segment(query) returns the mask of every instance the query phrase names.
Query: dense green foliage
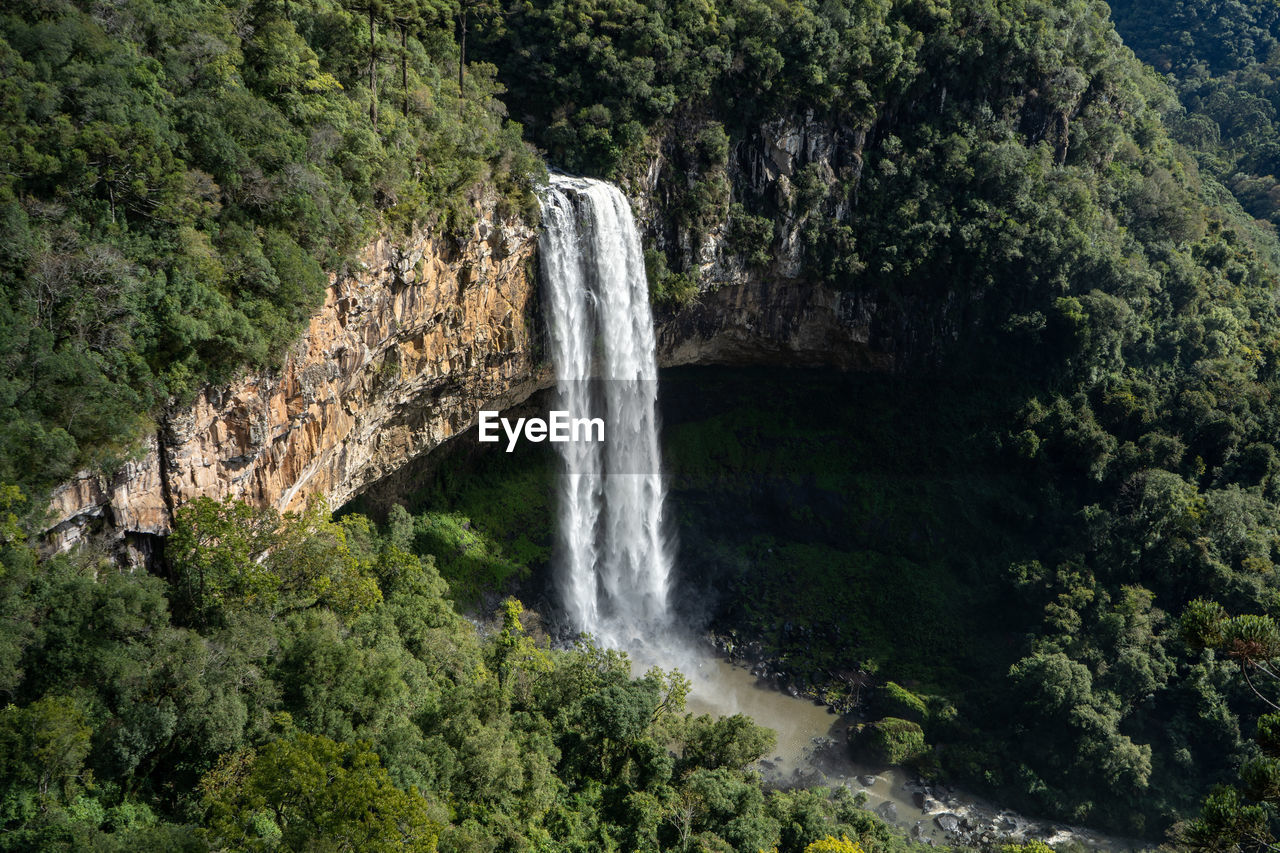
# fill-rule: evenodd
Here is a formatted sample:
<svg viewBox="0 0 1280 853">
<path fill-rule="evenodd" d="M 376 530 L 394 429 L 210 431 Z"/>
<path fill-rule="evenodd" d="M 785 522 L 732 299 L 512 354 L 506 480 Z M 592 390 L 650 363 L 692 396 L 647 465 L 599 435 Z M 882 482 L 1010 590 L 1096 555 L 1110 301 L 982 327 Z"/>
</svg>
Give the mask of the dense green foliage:
<svg viewBox="0 0 1280 853">
<path fill-rule="evenodd" d="M 1193 811 L 1212 781 L 1226 779 L 1247 747 L 1237 718 L 1255 709 L 1230 662 L 1187 648 L 1180 633 L 1134 576 L 1101 574 L 1125 568 L 1097 549 L 1125 547 L 1132 533 L 1084 528 L 1102 509 L 1073 506 L 1069 479 L 1027 475 L 1014 425 L 1018 411 L 1000 388 L 971 394 L 950 374 L 926 378 L 701 372 L 666 377 L 667 442 L 685 567 L 707 579 L 720 600 L 716 625 L 748 653 L 771 659 L 793 684 L 840 707 L 859 701 L 870 716 L 918 722 L 943 772 L 1023 806 L 1147 833 Z M 1181 591 L 1159 584 L 1159 576 L 1145 581 L 1179 607 Z M 870 742 L 863 745 L 883 752 L 894 744 Z M 761 409 L 760 388 L 770 388 L 768 405 Z M 1040 567 L 1057 556 L 1053 574 Z"/>
<path fill-rule="evenodd" d="M 41 488 L 66 477 L 77 464 L 116 465 L 147 424 L 147 414 L 171 395 L 186 398 L 207 379 L 223 379 L 240 366 L 275 362 L 322 299 L 328 272 L 337 272 L 374 228 L 393 231 L 419 222 L 447 229 L 472 217 L 469 197 L 482 185 L 517 200 L 533 169 L 516 126 L 505 122 L 490 68 L 474 66 L 459 94 L 449 8 L 420 3 L 375 4 L 373 43 L 366 6 L 337 2 L 130 2 L 106 4 L 59 2 L 8 3 L 0 17 L 0 75 L 5 80 L 0 131 L 0 270 L 4 286 L 0 388 L 0 480 Z"/>
<path fill-rule="evenodd" d="M 1251 716 L 1264 707 L 1241 680 L 1234 659 L 1187 646 L 1182 629 L 1134 579 L 1084 574 L 1086 564 L 1108 566 L 1093 548 L 1123 548 L 1145 524 L 1127 494 L 1126 527 L 1100 533 L 1081 527 L 1099 512 L 1073 508 L 1066 478 L 1027 475 L 1022 439 L 1007 426 L 1018 423 L 1017 401 L 999 387 L 973 393 L 957 374 L 882 377 L 788 370 L 701 369 L 663 372 L 664 453 L 671 476 L 670 504 L 679 529 L 682 602 L 693 620 L 712 612 L 712 626 L 739 655 L 769 660 L 785 685 L 841 708 L 858 706 L 872 723 L 885 717 L 917 723 L 924 737 L 875 740 L 876 726 L 854 742 L 866 757 L 894 756 L 901 746 L 924 768 L 997 795 L 1008 805 L 1154 834 L 1195 811 L 1212 783 L 1229 779 L 1251 750 Z M 512 495 L 549 491 L 529 483 L 534 471 L 554 471 L 532 450 L 526 460 L 496 454 L 441 473 L 460 484 L 433 500 L 475 508 L 474 497 L 509 477 Z M 502 541 L 515 516 L 522 532 L 551 529 L 550 507 L 537 514 L 492 512 L 476 532 Z M 1150 581 L 1179 613 L 1181 592 Z M 1041 567 L 1056 554 L 1072 555 L 1052 574 Z"/>
<path fill-rule="evenodd" d="M 683 713 L 686 680 L 655 670 L 633 679 L 625 657 L 591 648 L 551 651 L 515 600 L 505 602 L 492 629 L 480 632 L 456 613 L 431 558 L 413 555 L 414 521 L 398 508 L 383 532 L 356 514 L 331 523 L 320 511 L 283 517 L 202 499 L 181 516 L 173 580 L 122 571 L 90 552 L 39 561 L 28 547 L 10 540 L 0 555 L 0 691 L 0 850 L 556 850 L 569 851 L 758 850 L 800 851 L 824 837 L 848 835 L 870 852 L 905 847 L 847 791 L 765 792 L 750 764 L 773 747 L 773 734 L 740 716 L 718 720 Z"/>
<path fill-rule="evenodd" d="M 1175 87 L 1133 58 L 1096 2 L 1021 0 L 634 0 L 465 4 L 477 58 L 460 84 L 452 4 L 263 1 L 52 3 L 6 5 L 0 24 L 5 111 L 0 121 L 0 269 L 6 290 L 0 397 L 0 481 L 46 487 L 80 464 L 116 465 L 164 399 L 277 357 L 351 252 L 374 229 L 461 225 L 480 186 L 517 201 L 533 167 L 506 108 L 556 165 L 640 184 L 655 157 L 664 163 L 652 195 L 656 243 L 645 256 L 657 301 L 674 307 L 698 298 L 697 247 L 714 234 L 755 274 L 783 274 L 792 247 L 802 279 L 836 289 L 872 314 L 871 343 L 896 353 L 900 377 L 769 379 L 717 396 L 701 385 L 669 414 L 669 448 L 689 582 L 720 596 L 716 627 L 763 652 L 815 696 L 872 712 L 865 739 L 883 758 L 924 762 L 1036 810 L 1140 833 L 1160 833 L 1244 763 L 1240 785 L 1219 789 L 1187 832 L 1195 843 L 1264 836 L 1276 796 L 1268 694 L 1247 681 L 1280 645 L 1280 454 L 1277 244 L 1259 219 L 1277 220 L 1276 10 L 1268 3 L 1137 0 L 1115 4 L 1122 33 Z M 379 531 L 359 515 L 331 521 L 321 506 L 295 518 L 202 502 L 182 509 L 163 578 L 119 572 L 90 553 L 38 562 L 6 521 L 0 631 L 1 844 L 13 847 L 405 847 L 421 849 L 768 849 L 795 850 L 847 832 L 873 850 L 889 837 L 841 794 L 764 794 L 745 766 L 768 742 L 747 723 L 689 719 L 679 712 L 680 680 L 657 673 L 632 681 L 622 660 L 589 648 L 555 653 L 533 642 L 513 605 L 490 635 L 476 634 L 452 610 L 441 573 L 466 601 L 522 577 L 549 555 L 545 474 L 532 468 L 435 488 Z M 782 158 L 775 142 L 801 119 L 815 144 Z"/>
<path fill-rule="evenodd" d="M 589 4 L 516 3 L 489 26 L 484 43 L 509 91 L 507 101 L 555 164 L 623 179 L 652 191 L 661 216 L 654 226 L 672 272 L 697 276 L 690 249 L 711 232 L 721 233 L 752 266 L 771 266 L 786 228 L 796 231 L 806 277 L 875 295 L 885 314 L 952 298 L 946 313 L 926 320 L 941 332 L 961 328 L 981 316 L 996 324 L 1016 313 L 1035 326 L 1066 290 L 1121 292 L 1150 266 L 1158 245 L 1182 245 L 1203 235 L 1206 223 L 1194 170 L 1164 134 L 1159 112 L 1173 102 L 1169 92 L 1118 43 L 1101 4 L 1022 2 L 726 2 L 625 2 L 594 10 Z M 807 151 L 779 159 L 780 138 L 801 129 Z M 641 184 L 654 157 L 662 158 L 656 187 Z"/>
<path fill-rule="evenodd" d="M 1238 665 L 1242 680 L 1269 711 L 1258 719 L 1254 740 L 1258 750 L 1241 766 L 1238 784 L 1215 786 L 1196 819 L 1179 827 L 1174 838 L 1192 849 L 1259 851 L 1273 849 L 1280 827 L 1276 808 L 1280 803 L 1280 713 L 1273 687 L 1280 677 L 1276 670 L 1276 659 L 1280 657 L 1280 630 L 1270 615 L 1247 614 L 1232 616 L 1217 602 L 1198 598 L 1189 603 L 1180 620 L 1183 639 L 1193 648 L 1214 651 Z"/>
<path fill-rule="evenodd" d="M 464 608 L 475 607 L 486 593 L 515 593 L 535 598 L 545 590 L 545 577 L 539 573 L 550 562 L 553 538 L 552 521 L 554 497 L 551 476 L 556 464 L 552 451 L 545 446 L 522 447 L 523 453 L 490 455 L 481 452 L 482 445 L 465 438 L 439 450 L 428 462 L 431 469 L 428 485 L 403 493 L 378 488 L 379 499 L 363 495 L 343 510 L 377 516 L 386 501 L 408 507 L 413 523 L 410 546 L 416 553 L 434 555 L 437 570 L 448 583 L 454 599 Z"/>
<path fill-rule="evenodd" d="M 665 166 L 655 190 L 665 246 L 695 245 L 717 228 L 751 264 L 777 272 L 784 227 L 799 233 L 803 275 L 874 303 L 872 339 L 897 351 L 902 365 L 946 361 L 943 381 L 922 383 L 929 426 L 868 435 L 867 455 L 798 462 L 824 487 L 854 491 L 889 528 L 861 530 L 849 503 L 815 505 L 805 487 L 774 506 L 794 526 L 822 533 L 771 543 L 757 524 L 740 587 L 757 598 L 756 630 L 788 626 L 799 669 L 878 664 L 889 678 L 917 677 L 970 705 L 948 732 L 950 768 L 1057 814 L 1140 832 L 1155 832 L 1194 808 L 1204 789 L 1251 749 L 1245 730 L 1258 705 L 1214 652 L 1188 648 L 1168 616 L 1199 595 L 1245 612 L 1275 607 L 1278 508 L 1275 401 L 1280 360 L 1275 241 L 1217 186 L 1240 168 L 1261 169 L 1276 136 L 1268 121 L 1222 135 L 1197 159 L 1172 141 L 1162 122 L 1181 113 L 1173 91 L 1120 44 L 1102 4 L 1021 2 L 729 3 L 520 4 L 494 23 L 486 36 L 513 109 L 557 163 L 635 181 L 658 150 Z M 962 575 L 922 547 L 883 541 L 911 504 L 881 506 L 856 472 L 884 465 L 935 490 L 913 498 L 936 512 L 953 495 L 986 497 L 944 512 L 968 526 L 947 538 L 984 548 L 961 553 Z M 1196 21 L 1195 32 L 1260 85 L 1273 13 L 1256 4 L 1133 4 L 1133 20 Z M 674 469 L 708 477 L 791 440 L 793 425 L 772 400 L 683 452 Z M 812 146 L 762 179 L 780 133 L 804 116 L 831 139 L 829 155 Z M 1021 634 L 1000 639 L 954 608 L 957 600 L 1009 614 Z M 977 376 L 990 386 L 978 407 L 945 388 Z M 1251 110 L 1242 84 L 1218 98 L 1225 110 Z M 816 621 L 837 652 L 815 660 Z M 689 273 L 693 254 L 673 249 L 667 267 Z M 935 414 L 949 408 L 961 413 L 951 430 Z M 853 411 L 835 421 L 856 435 Z M 904 494 L 900 479 L 880 491 Z M 1215 53 L 1211 73 L 1228 73 Z M 1165 39 L 1159 26 L 1139 38 Z"/>
<path fill-rule="evenodd" d="M 1280 225 L 1280 96 L 1280 8 L 1266 0 L 1233 0 L 1224 3 L 1207 0 L 1117 0 L 1111 4 L 1118 31 L 1140 57 L 1171 78 L 1183 108 L 1166 112 L 1166 120 L 1177 137 L 1196 150 L 1199 163 L 1228 187 L 1251 214 L 1274 225 Z"/>
</svg>

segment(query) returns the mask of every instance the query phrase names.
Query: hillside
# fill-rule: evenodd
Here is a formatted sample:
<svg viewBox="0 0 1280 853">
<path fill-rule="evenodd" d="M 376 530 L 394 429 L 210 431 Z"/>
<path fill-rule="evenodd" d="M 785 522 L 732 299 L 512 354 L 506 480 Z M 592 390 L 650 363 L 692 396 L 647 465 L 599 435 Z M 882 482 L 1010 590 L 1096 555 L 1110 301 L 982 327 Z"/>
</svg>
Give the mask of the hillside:
<svg viewBox="0 0 1280 853">
<path fill-rule="evenodd" d="M 535 228 L 535 192 L 548 166 L 619 181 L 642 219 L 653 300 L 669 348 L 725 326 L 757 329 L 736 348 L 687 346 L 685 360 L 792 366 L 827 361 L 854 374 L 742 374 L 674 394 L 667 448 L 689 556 L 688 579 L 718 595 L 712 627 L 763 650 L 808 690 L 838 692 L 834 671 L 866 673 L 869 718 L 917 715 L 932 751 L 924 769 L 1055 817 L 1202 848 L 1265 847 L 1280 794 L 1272 684 L 1280 520 L 1280 333 L 1274 205 L 1273 15 L 1265 4 L 1115 3 L 1118 34 L 1103 3 L 1014 0 L 762 0 L 481 3 L 54 0 L 9 4 L 0 17 L 0 65 L 6 84 L 0 128 L 0 265 L 7 294 L 0 346 L 0 540 L 0 849 L 801 850 L 846 833 L 871 852 L 910 845 L 838 790 L 766 791 L 749 767 L 772 743 L 752 722 L 684 717 L 682 680 L 660 672 L 635 680 L 612 652 L 549 648 L 536 619 L 508 601 L 486 633 L 458 615 L 448 584 L 465 602 L 545 567 L 548 484 L 526 470 L 449 478 L 375 521 L 312 501 L 303 513 L 166 492 L 173 529 L 147 572 L 122 568 L 103 544 L 52 556 L 37 546 L 49 490 L 82 469 L 113 476 L 215 389 L 275 377 L 334 282 L 382 286 L 363 264 L 371 245 L 430 240 L 462 303 L 488 286 L 471 276 L 478 224 L 492 214 Z M 426 361 L 374 369 L 368 387 L 401 397 Z M 814 313 L 809 291 L 836 317 L 800 345 L 784 336 Z M 361 332 L 370 347 L 404 316 L 394 304 Z"/>
</svg>

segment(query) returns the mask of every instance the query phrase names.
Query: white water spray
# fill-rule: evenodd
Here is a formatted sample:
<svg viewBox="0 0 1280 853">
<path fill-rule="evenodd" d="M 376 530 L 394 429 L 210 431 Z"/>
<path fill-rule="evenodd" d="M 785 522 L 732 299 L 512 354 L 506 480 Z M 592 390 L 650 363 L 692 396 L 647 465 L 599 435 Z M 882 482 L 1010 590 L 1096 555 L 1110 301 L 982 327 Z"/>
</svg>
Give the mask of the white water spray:
<svg viewBox="0 0 1280 853">
<path fill-rule="evenodd" d="M 606 433 L 605 443 L 566 442 L 556 445 L 565 465 L 559 487 L 558 545 L 564 605 L 575 626 L 609 647 L 631 646 L 661 635 L 671 624 L 668 600 L 671 560 L 663 534 L 664 489 L 657 441 L 655 340 L 640 238 L 626 197 L 611 183 L 554 175 L 542 201 L 544 229 L 540 247 L 547 296 L 551 354 L 557 377 L 558 407 L 577 417 L 604 417 Z"/>
</svg>

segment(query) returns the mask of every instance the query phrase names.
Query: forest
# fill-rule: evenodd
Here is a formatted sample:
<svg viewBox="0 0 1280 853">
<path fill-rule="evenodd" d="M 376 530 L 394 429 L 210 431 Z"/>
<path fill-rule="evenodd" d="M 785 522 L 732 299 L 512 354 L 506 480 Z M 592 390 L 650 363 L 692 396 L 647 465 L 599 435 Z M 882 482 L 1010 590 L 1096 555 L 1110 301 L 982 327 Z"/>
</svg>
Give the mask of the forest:
<svg viewBox="0 0 1280 853">
<path fill-rule="evenodd" d="M 618 652 L 550 644 L 541 616 L 507 593 L 528 591 L 549 560 L 549 484 L 537 460 L 463 463 L 386 513 L 314 504 L 296 515 L 201 499 L 178 509 L 176 528 L 151 571 L 128 570 L 99 544 L 53 556 L 39 539 L 49 490 L 80 469 L 115 472 L 170 410 L 246 368 L 274 367 L 360 246 L 376 234 L 463 233 L 483 198 L 533 222 L 548 166 L 637 186 L 656 155 L 669 165 L 655 185 L 651 292 L 660 317 L 684 311 L 706 288 L 687 246 L 718 234 L 757 276 L 777 275 L 786 229 L 799 233 L 803 280 L 876 301 L 902 364 L 894 374 L 670 374 L 664 442 L 689 570 L 718 604 L 709 629 L 735 643 L 757 644 L 799 687 L 878 724 L 886 755 L 1028 810 L 1183 849 L 1268 851 L 1280 837 L 1280 412 L 1280 242 L 1280 13 L 1266 0 L 639 0 L 120 0 L 13 0 L 0 11 L 0 283 L 0 850 L 889 851 L 914 846 L 842 788 L 770 789 L 752 767 L 773 748 L 773 733 L 745 718 L 686 714 L 687 680 L 674 670 L 634 677 Z M 769 124 L 802 115 L 835 130 L 847 156 L 805 163 L 783 191 L 748 181 L 741 159 Z M 856 692 L 831 672 L 865 675 Z"/>
</svg>

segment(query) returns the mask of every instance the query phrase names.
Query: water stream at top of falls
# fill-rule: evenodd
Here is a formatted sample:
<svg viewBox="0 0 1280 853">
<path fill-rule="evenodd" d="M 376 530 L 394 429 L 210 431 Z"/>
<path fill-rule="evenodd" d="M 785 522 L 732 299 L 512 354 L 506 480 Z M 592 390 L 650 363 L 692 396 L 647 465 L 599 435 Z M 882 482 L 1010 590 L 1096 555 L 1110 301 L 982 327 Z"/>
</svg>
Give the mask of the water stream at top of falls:
<svg viewBox="0 0 1280 853">
<path fill-rule="evenodd" d="M 669 587 L 672 561 L 663 529 L 664 486 L 660 464 L 656 407 L 657 371 L 654 333 L 640 237 L 628 201 L 618 188 L 602 181 L 554 175 L 542 199 L 544 226 L 540 247 L 545 281 L 551 356 L 556 370 L 558 407 L 573 418 L 602 417 L 605 425 L 605 442 L 568 441 L 556 444 L 564 466 L 559 482 L 558 546 L 563 602 L 570 620 L 605 646 L 623 648 L 663 634 L 670 625 Z"/>
</svg>

